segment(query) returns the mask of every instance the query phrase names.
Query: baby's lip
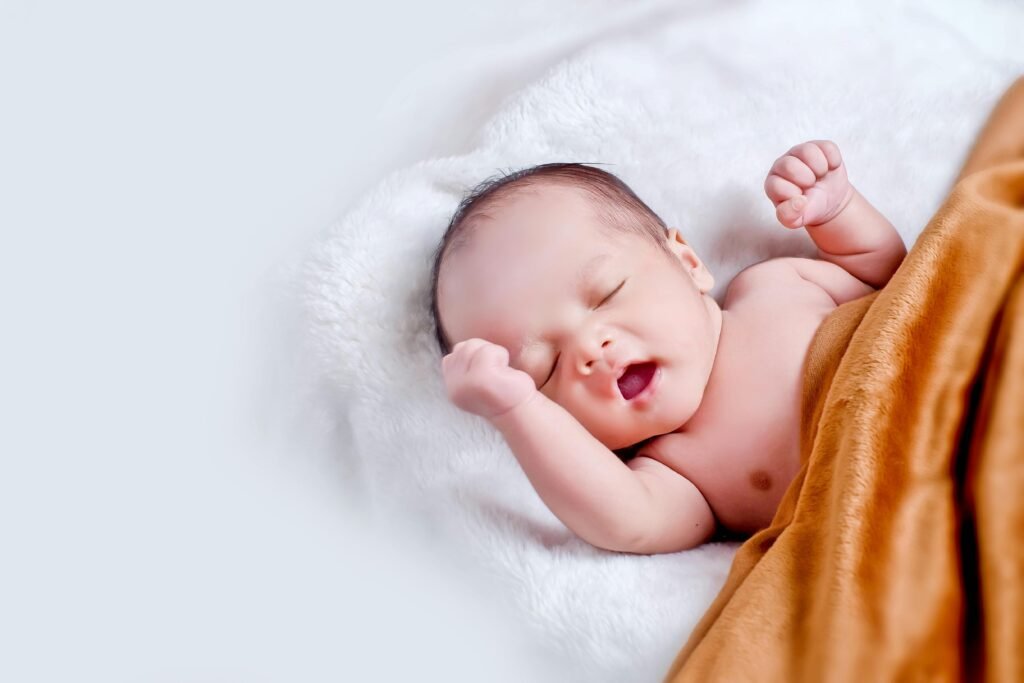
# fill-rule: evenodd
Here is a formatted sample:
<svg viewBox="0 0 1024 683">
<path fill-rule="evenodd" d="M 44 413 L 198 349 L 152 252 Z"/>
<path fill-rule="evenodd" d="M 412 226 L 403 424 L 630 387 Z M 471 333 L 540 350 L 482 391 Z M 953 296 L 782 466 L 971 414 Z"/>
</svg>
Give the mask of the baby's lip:
<svg viewBox="0 0 1024 683">
<path fill-rule="evenodd" d="M 650 361 L 638 361 L 625 364 L 618 374 L 616 382 L 620 395 L 627 401 L 633 400 L 647 389 L 653 381 L 658 368 L 657 363 Z"/>
</svg>

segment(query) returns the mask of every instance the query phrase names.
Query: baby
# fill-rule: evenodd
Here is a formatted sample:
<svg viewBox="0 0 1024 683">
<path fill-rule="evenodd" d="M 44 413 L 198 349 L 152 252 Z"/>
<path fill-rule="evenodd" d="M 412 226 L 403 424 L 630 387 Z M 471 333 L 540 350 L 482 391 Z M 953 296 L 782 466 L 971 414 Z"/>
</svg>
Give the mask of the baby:
<svg viewBox="0 0 1024 683">
<path fill-rule="evenodd" d="M 805 228 L 819 249 L 819 259 L 775 258 L 746 268 L 730 282 L 721 308 L 711 296 L 713 276 L 676 229 L 670 229 L 624 183 L 604 171 L 577 164 L 544 164 L 483 183 L 461 202 L 436 253 L 433 308 L 449 398 L 461 409 L 482 416 L 501 432 L 538 494 L 555 515 L 585 541 L 605 549 L 643 554 L 673 552 L 705 543 L 717 529 L 747 534 L 767 526 L 800 464 L 798 428 L 803 362 L 813 335 L 824 318 L 839 305 L 883 287 L 907 253 L 895 227 L 851 186 L 837 145 L 825 140 L 798 144 L 773 164 L 764 185 L 780 223 L 787 228 Z M 624 463 L 614 451 L 639 444 L 635 456 Z"/>
</svg>

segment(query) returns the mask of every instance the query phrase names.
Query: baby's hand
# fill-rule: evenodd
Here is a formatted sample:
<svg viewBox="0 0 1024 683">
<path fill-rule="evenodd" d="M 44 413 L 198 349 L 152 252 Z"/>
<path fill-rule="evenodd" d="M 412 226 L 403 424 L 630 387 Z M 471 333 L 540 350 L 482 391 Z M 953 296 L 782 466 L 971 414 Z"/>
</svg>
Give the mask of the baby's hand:
<svg viewBox="0 0 1024 683">
<path fill-rule="evenodd" d="M 846 169 L 837 146 L 832 141 L 811 141 L 795 146 L 773 164 L 765 182 L 766 194 L 776 207 L 778 221 L 788 228 L 811 227 L 827 222 L 840 213 L 849 203 L 854 195 L 854 190 L 848 179 Z"/>
<path fill-rule="evenodd" d="M 532 378 L 525 372 L 509 367 L 509 355 L 506 348 L 481 339 L 474 338 L 457 343 L 452 350 L 442 361 L 442 370 L 450 401 L 463 410 L 490 419 L 503 414 L 529 399 L 537 390 Z"/>
</svg>

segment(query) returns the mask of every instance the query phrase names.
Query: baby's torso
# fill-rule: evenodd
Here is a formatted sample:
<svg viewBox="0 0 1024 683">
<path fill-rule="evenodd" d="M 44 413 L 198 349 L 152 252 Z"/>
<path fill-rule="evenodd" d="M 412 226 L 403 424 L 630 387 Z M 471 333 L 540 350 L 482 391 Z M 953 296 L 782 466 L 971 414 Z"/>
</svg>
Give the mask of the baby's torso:
<svg viewBox="0 0 1024 683">
<path fill-rule="evenodd" d="M 781 268 L 760 264 L 743 272 L 731 283 L 725 299 L 723 331 L 714 369 L 699 410 L 682 431 L 660 437 L 644 451 L 688 478 L 701 491 L 722 527 L 747 533 L 768 526 L 784 493 L 800 466 L 799 421 L 804 359 L 816 329 L 836 305 L 830 296 L 820 288 Z"/>
</svg>

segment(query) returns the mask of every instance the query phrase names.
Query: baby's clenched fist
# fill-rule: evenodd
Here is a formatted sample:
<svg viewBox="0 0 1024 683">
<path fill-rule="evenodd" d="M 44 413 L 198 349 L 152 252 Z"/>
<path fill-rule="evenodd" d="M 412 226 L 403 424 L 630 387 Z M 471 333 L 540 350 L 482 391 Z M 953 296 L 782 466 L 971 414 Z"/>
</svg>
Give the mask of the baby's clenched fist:
<svg viewBox="0 0 1024 683">
<path fill-rule="evenodd" d="M 509 355 L 506 348 L 481 339 L 474 338 L 457 343 L 452 350 L 442 361 L 442 371 L 449 398 L 459 409 L 490 419 L 500 416 L 529 399 L 538 391 L 533 380 L 526 372 L 509 367 Z"/>
<path fill-rule="evenodd" d="M 832 141 L 809 141 L 793 147 L 774 163 L 765 181 L 765 192 L 775 206 L 779 222 L 788 228 L 811 227 L 825 223 L 841 213 L 853 197 L 854 190 L 848 179 L 847 172 L 838 147 Z"/>
</svg>

